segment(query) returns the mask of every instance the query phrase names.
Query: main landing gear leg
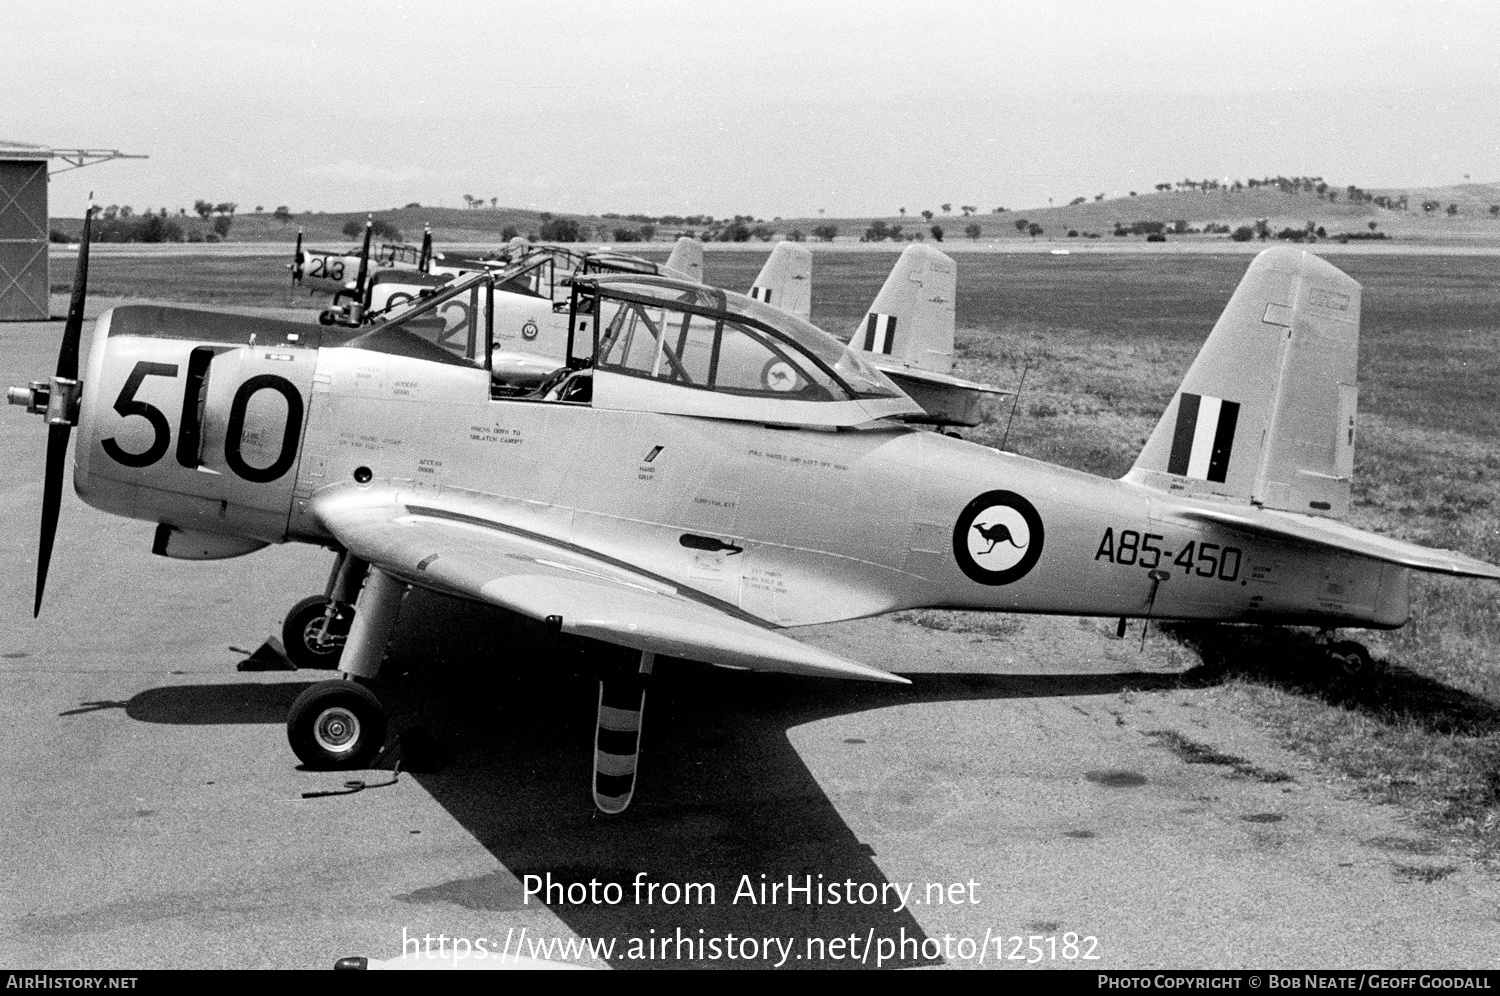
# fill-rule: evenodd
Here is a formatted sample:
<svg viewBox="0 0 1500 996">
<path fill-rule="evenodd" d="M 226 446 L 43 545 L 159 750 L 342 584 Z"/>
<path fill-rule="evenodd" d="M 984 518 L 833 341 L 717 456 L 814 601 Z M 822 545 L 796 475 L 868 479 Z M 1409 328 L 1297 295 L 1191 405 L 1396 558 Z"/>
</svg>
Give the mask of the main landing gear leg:
<svg viewBox="0 0 1500 996">
<path fill-rule="evenodd" d="M 386 738 L 387 718 L 385 709 L 368 687 L 355 680 L 321 682 L 306 689 L 294 702 L 289 713 L 287 729 L 290 746 L 307 767 L 317 769 L 343 769 L 364 767 L 377 756 Z M 370 571 L 356 602 L 357 611 L 338 665 L 346 679 L 372 680 L 378 675 L 388 641 L 394 629 L 407 586 L 379 569 Z"/>
<path fill-rule="evenodd" d="M 642 650 L 636 670 L 612 670 L 601 677 L 595 747 L 594 774 L 594 801 L 599 810 L 610 815 L 622 813 L 632 800 L 640 750 L 640 735 L 646 688 L 654 663 L 654 654 Z"/>
<path fill-rule="evenodd" d="M 283 644 L 290 659 L 300 669 L 331 669 L 337 667 L 355 612 L 354 605 L 368 569 L 368 563 L 345 552 L 336 559 L 324 596 L 308 596 L 294 605 L 284 621 L 282 634 Z"/>
</svg>

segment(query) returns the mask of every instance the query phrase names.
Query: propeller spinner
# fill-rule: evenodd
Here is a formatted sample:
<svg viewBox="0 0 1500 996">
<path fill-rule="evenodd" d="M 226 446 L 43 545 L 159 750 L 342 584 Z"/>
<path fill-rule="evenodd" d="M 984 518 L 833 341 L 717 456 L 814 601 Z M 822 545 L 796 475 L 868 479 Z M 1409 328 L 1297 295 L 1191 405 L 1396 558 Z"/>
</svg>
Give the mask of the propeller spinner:
<svg viewBox="0 0 1500 996">
<path fill-rule="evenodd" d="M 67 447 L 72 427 L 77 424 L 83 384 L 78 380 L 79 353 L 86 296 L 92 218 L 95 208 L 91 206 L 86 212 L 65 327 L 54 376 L 48 381 L 33 381 L 28 388 L 10 388 L 7 399 L 11 404 L 24 405 L 29 412 L 44 415 L 48 424 L 48 434 L 34 610 L 34 616 L 39 615 L 59 516 Z"/>
</svg>

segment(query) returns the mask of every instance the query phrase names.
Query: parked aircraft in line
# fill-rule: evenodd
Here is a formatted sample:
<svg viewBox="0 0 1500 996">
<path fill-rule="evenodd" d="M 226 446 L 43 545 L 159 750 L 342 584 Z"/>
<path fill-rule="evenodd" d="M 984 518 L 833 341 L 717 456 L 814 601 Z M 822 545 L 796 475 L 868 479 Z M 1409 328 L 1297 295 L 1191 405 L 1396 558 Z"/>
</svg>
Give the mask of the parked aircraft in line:
<svg viewBox="0 0 1500 996">
<path fill-rule="evenodd" d="M 362 247 L 332 251 L 308 250 L 303 249 L 303 231 L 299 229 L 292 262 L 289 266 L 293 286 L 304 285 L 311 291 L 333 294 L 332 305 L 319 317 L 323 324 L 348 324 L 348 306 L 341 304 L 346 297 L 358 302 L 363 300 L 365 286 L 371 274 L 386 270 L 424 272 L 428 267 L 432 253 L 431 230 L 425 231 L 421 247 L 397 243 L 382 243 L 372 251 L 373 221 L 367 219 Z"/>
<path fill-rule="evenodd" d="M 982 400 L 985 395 L 1002 395 L 1011 393 L 992 385 L 965 379 L 954 375 L 956 264 L 950 256 L 919 242 L 906 247 L 848 344 L 863 354 L 906 393 L 924 407 L 934 423 L 961 426 L 978 425 L 983 419 Z"/>
<path fill-rule="evenodd" d="M 601 811 L 620 813 L 633 795 L 644 695 L 658 654 L 736 668 L 898 682 L 905 679 L 793 640 L 784 629 L 919 607 L 1343 627 L 1399 628 L 1407 619 L 1411 570 L 1500 580 L 1500 569 L 1466 556 L 1364 532 L 1345 524 L 1353 464 L 1360 285 L 1303 249 L 1270 248 L 1255 259 L 1128 475 L 1113 481 L 911 427 L 923 410 L 858 353 L 816 327 L 752 298 L 669 276 L 613 273 L 573 276 L 566 305 L 569 334 L 559 375 L 531 394 L 497 392 L 490 373 L 497 275 L 483 270 L 461 277 L 356 336 L 323 345 L 319 326 L 170 307 L 126 304 L 102 314 L 85 352 L 81 333 L 89 248 L 84 240 L 55 376 L 11 391 L 10 400 L 48 419 L 48 441 L 36 602 L 39 612 L 55 531 L 70 432 L 78 425 L 73 484 L 84 501 L 107 512 L 157 523 L 153 552 L 181 559 L 229 558 L 288 540 L 326 546 L 335 554 L 328 587 L 288 616 L 288 649 L 299 662 L 336 661 L 344 679 L 310 686 L 291 707 L 287 733 L 296 755 L 313 768 L 366 766 L 386 739 L 386 714 L 372 687 L 409 586 L 503 607 L 596 646 L 602 665 L 592 794 Z M 431 320 L 454 301 L 470 304 L 462 324 Z M 1344 641 L 1332 653 L 1358 659 L 1364 648 Z"/>
</svg>

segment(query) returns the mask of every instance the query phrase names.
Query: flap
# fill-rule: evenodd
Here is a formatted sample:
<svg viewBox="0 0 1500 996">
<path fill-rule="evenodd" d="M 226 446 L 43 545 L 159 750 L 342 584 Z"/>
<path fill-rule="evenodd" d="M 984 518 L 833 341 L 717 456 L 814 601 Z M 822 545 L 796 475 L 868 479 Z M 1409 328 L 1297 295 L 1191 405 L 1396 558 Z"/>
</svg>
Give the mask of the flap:
<svg viewBox="0 0 1500 996">
<path fill-rule="evenodd" d="M 902 677 L 846 660 L 790 638 L 704 595 L 573 546 L 501 523 L 431 505 L 399 502 L 391 493 L 338 490 L 314 498 L 314 511 L 323 524 L 351 553 L 410 582 L 505 608 L 541 621 L 560 616 L 561 631 L 654 653 L 734 667 L 797 674 L 907 683 Z"/>
</svg>

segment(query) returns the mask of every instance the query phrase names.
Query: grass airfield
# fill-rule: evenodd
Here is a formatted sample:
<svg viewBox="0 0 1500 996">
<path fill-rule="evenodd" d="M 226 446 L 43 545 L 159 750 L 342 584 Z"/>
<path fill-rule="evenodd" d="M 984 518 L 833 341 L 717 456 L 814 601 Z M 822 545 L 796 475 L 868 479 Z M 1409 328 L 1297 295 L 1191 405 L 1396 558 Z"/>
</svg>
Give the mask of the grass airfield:
<svg viewBox="0 0 1500 996">
<path fill-rule="evenodd" d="M 218 564 L 183 565 L 148 556 L 150 525 L 107 519 L 68 496 L 43 620 L 28 618 L 42 432 L 13 411 L 0 451 L 16 472 L 0 492 L 12 529 L 0 677 L 8 722 L 7 839 L 21 842 L 7 868 L 0 956 L 11 965 L 325 965 L 343 954 L 397 955 L 400 926 L 474 936 L 522 925 L 556 936 L 674 930 L 961 935 L 1084 932 L 1105 941 L 1103 966 L 1495 966 L 1500 843 L 1500 617 L 1494 585 L 1417 578 L 1412 623 L 1391 634 L 1364 634 L 1379 668 L 1363 678 L 1330 673 L 1305 632 L 1194 626 L 1112 640 L 1113 621 L 919 612 L 810 630 L 807 639 L 917 679 L 911 698 L 851 686 L 755 680 L 685 667 L 648 708 L 641 795 L 617 828 L 591 816 L 586 793 L 590 691 L 578 677 L 492 666 L 538 653 L 535 635 L 434 598 L 393 652 L 402 669 L 396 728 L 424 724 L 454 756 L 447 768 L 346 798 L 301 800 L 300 791 L 337 786 L 341 776 L 296 771 L 279 726 L 286 705 L 312 674 L 236 674 L 226 646 L 254 647 L 294 599 L 322 585 L 326 554 L 294 547 Z M 1128 468 L 1246 267 L 1244 254 L 966 254 L 959 258 L 959 373 L 1012 388 L 1030 366 L 1006 446 L 1026 455 L 1113 477 Z M 1495 330 L 1500 302 L 1491 258 L 1379 253 L 1334 260 L 1365 286 L 1354 525 L 1500 562 Z M 980 879 L 995 886 L 984 905 L 887 911 L 525 907 L 511 878 L 528 871 L 628 877 L 640 869 L 678 881 L 808 871 L 887 881 Z M 289 301 L 282 259 L 191 256 L 192 265 L 99 254 L 92 270 L 95 299 L 139 297 L 213 306 L 284 307 Z M 895 252 L 830 250 L 814 257 L 814 321 L 838 335 L 854 327 L 895 258 Z M 48 370 L 60 323 L 0 329 L 8 384 Z M 710 281 L 745 290 L 764 253 L 708 251 Z M 968 438 L 998 445 L 1009 409 L 999 405 Z M 954 957 L 895 964 L 973 966 Z"/>
</svg>

